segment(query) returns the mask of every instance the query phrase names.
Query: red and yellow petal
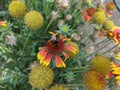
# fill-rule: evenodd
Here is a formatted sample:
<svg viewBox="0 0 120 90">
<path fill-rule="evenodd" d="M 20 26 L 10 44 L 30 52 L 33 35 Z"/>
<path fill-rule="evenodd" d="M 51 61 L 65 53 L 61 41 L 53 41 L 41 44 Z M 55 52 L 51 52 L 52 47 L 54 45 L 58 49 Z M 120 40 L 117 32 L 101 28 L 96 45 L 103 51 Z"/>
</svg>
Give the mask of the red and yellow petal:
<svg viewBox="0 0 120 90">
<path fill-rule="evenodd" d="M 64 59 L 65 62 L 70 56 L 70 55 L 64 52 L 62 52 L 65 57 L 65 61 Z"/>
<path fill-rule="evenodd" d="M 46 58 L 43 60 L 42 61 L 43 65 L 48 66 L 50 63 L 52 59 L 52 54 L 47 54 Z"/>
<path fill-rule="evenodd" d="M 56 67 L 66 67 L 65 63 L 64 63 L 59 55 L 56 55 L 55 58 Z"/>
<path fill-rule="evenodd" d="M 5 21 L 0 21 L 0 26 L 5 27 L 7 26 Z"/>
<path fill-rule="evenodd" d="M 67 50 L 75 54 L 76 53 L 76 49 L 72 46 L 65 46 L 65 50 Z"/>
<path fill-rule="evenodd" d="M 38 51 L 37 58 L 41 61 L 46 58 L 46 56 L 48 52 L 48 50 L 46 49 L 42 49 L 39 53 Z"/>
</svg>

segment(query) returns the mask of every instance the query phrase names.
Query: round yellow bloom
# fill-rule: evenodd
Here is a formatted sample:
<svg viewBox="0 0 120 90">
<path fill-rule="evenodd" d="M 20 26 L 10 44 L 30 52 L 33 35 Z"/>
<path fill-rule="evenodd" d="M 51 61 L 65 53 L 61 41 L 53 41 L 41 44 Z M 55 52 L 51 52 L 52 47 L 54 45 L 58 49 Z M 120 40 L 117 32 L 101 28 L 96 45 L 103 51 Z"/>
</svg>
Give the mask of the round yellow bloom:
<svg viewBox="0 0 120 90">
<path fill-rule="evenodd" d="M 42 15 L 40 15 L 42 14 L 34 10 L 33 10 L 29 12 L 25 15 L 24 21 L 27 26 L 32 29 L 40 29 L 42 25 L 44 20 Z"/>
<path fill-rule="evenodd" d="M 106 17 L 105 13 L 104 13 L 100 11 L 96 12 L 93 16 L 93 20 L 95 20 L 95 22 L 99 24 L 103 24 L 105 22 L 106 18 Z"/>
<path fill-rule="evenodd" d="M 75 48 L 75 53 L 68 51 L 64 51 L 67 52 L 70 56 L 71 57 L 75 57 L 79 52 L 79 46 L 74 42 L 70 41 L 66 44 L 69 45 Z"/>
<path fill-rule="evenodd" d="M 68 87 L 64 87 L 66 86 L 56 84 L 56 85 L 53 86 L 49 89 L 52 90 L 69 90 Z"/>
<path fill-rule="evenodd" d="M 110 72 L 111 68 L 110 67 L 110 63 L 109 59 L 103 56 L 97 56 L 93 58 L 91 62 L 91 69 L 96 71 L 104 75 L 106 75 Z"/>
<path fill-rule="evenodd" d="M 112 29 L 114 26 L 114 22 L 110 20 L 106 20 L 104 24 L 103 25 L 104 28 L 108 30 Z"/>
<path fill-rule="evenodd" d="M 11 16 L 17 18 L 24 16 L 26 12 L 26 5 L 22 2 L 18 0 L 14 1 L 12 1 L 9 5 L 8 10 Z"/>
<path fill-rule="evenodd" d="M 88 90 L 104 90 L 105 86 L 105 82 L 106 84 L 104 77 L 101 73 L 94 71 L 87 71 L 83 77 L 84 83 L 87 89 Z"/>
<path fill-rule="evenodd" d="M 31 71 L 29 75 L 29 82 L 33 87 L 41 90 L 45 89 L 51 85 L 53 81 L 54 74 L 52 69 L 48 67 L 47 67 L 39 64 L 35 66 Z"/>
</svg>

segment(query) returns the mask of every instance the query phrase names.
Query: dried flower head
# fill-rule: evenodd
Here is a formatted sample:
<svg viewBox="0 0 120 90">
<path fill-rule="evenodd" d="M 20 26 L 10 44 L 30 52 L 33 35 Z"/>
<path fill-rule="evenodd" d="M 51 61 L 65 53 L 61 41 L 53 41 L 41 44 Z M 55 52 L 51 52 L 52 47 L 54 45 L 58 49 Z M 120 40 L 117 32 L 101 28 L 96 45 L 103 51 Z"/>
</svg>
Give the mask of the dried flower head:
<svg viewBox="0 0 120 90">
<path fill-rule="evenodd" d="M 12 45 L 10 46 L 16 45 L 16 41 L 17 41 L 15 36 L 12 34 L 8 35 L 7 35 L 5 39 L 7 44 Z"/>
<path fill-rule="evenodd" d="M 83 77 L 84 83 L 87 89 L 88 90 L 104 90 L 105 86 L 105 82 L 106 84 L 104 77 L 101 73 L 94 71 L 87 71 Z"/>
<path fill-rule="evenodd" d="M 65 20 L 69 21 L 70 20 L 72 19 L 72 15 L 68 14 L 70 15 L 66 15 Z"/>
<path fill-rule="evenodd" d="M 51 16 L 51 20 L 52 20 L 56 19 L 58 12 L 54 11 L 52 11 Z"/>
<path fill-rule="evenodd" d="M 57 84 L 53 86 L 49 89 L 52 90 L 69 90 L 68 87 L 67 87 L 63 85 L 61 85 Z"/>
<path fill-rule="evenodd" d="M 56 4 L 60 9 L 65 10 L 69 9 L 70 8 L 70 4 L 69 0 L 56 0 Z"/>
<path fill-rule="evenodd" d="M 31 71 L 29 75 L 29 82 L 33 87 L 41 90 L 45 89 L 51 85 L 53 81 L 54 75 L 53 70 L 50 68 L 39 64 L 35 66 Z"/>
<path fill-rule="evenodd" d="M 81 37 L 79 37 L 81 36 L 76 33 L 74 33 L 71 35 L 72 39 L 73 39 L 77 41 L 79 41 Z"/>
<path fill-rule="evenodd" d="M 111 68 L 110 67 L 110 63 L 109 59 L 103 56 L 96 56 L 92 59 L 91 64 L 91 69 L 96 71 L 104 75 L 106 75 L 110 72 Z"/>
<path fill-rule="evenodd" d="M 90 46 L 86 46 L 85 50 L 88 54 L 92 54 L 94 51 L 94 46 L 88 45 Z"/>
<path fill-rule="evenodd" d="M 97 12 L 93 15 L 93 19 L 96 23 L 101 24 L 103 24 L 105 22 L 106 18 L 106 17 L 105 13 L 99 11 Z M 102 18 L 101 19 L 101 17 L 102 17 Z"/>
<path fill-rule="evenodd" d="M 36 61 L 32 62 L 31 62 L 28 68 L 27 69 L 27 70 L 31 70 L 32 69 L 37 65 L 40 64 Z"/>
<path fill-rule="evenodd" d="M 26 9 L 27 9 L 25 4 L 22 2 L 18 0 L 14 1 L 12 1 L 9 5 L 8 10 L 11 16 L 17 18 L 24 16 L 26 13 Z"/>
<path fill-rule="evenodd" d="M 30 28 L 36 30 L 36 29 L 40 29 L 43 24 L 44 20 L 42 15 L 40 15 L 42 14 L 34 10 L 33 10 L 29 12 L 25 15 L 24 19 L 24 23 Z"/>
<path fill-rule="evenodd" d="M 63 25 L 64 24 L 64 20 L 59 20 L 58 23 L 58 25 Z"/>
</svg>

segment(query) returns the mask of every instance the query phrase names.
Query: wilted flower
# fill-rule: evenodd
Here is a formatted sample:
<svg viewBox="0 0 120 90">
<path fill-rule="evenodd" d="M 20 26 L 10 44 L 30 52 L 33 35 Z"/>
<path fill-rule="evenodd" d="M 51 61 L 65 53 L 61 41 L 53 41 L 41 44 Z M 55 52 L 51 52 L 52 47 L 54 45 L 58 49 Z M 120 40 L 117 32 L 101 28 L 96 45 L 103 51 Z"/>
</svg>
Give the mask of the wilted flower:
<svg viewBox="0 0 120 90">
<path fill-rule="evenodd" d="M 72 39 L 73 39 L 77 41 L 79 41 L 81 37 L 79 37 L 81 36 L 76 33 L 74 33 L 71 35 Z"/>
<path fill-rule="evenodd" d="M 0 21 L 0 27 L 6 27 L 7 26 L 6 21 Z"/>
<path fill-rule="evenodd" d="M 110 72 L 111 68 L 110 67 L 110 63 L 109 59 L 103 56 L 96 56 L 92 59 L 91 64 L 91 69 L 96 71 L 104 75 L 106 75 Z"/>
<path fill-rule="evenodd" d="M 29 82 L 33 87 L 41 90 L 45 89 L 51 85 L 53 81 L 54 75 L 53 70 L 50 68 L 39 64 L 35 66 L 31 71 L 29 75 Z"/>
<path fill-rule="evenodd" d="M 120 27 L 116 26 L 115 26 L 108 32 L 108 36 L 112 38 L 115 42 L 117 44 L 119 44 L 120 42 Z"/>
<path fill-rule="evenodd" d="M 25 15 L 24 19 L 24 23 L 30 28 L 36 30 L 36 29 L 40 29 L 43 24 L 44 20 L 42 15 L 40 15 L 42 14 L 34 10 L 33 10 L 29 12 Z"/>
<path fill-rule="evenodd" d="M 64 20 L 59 20 L 58 23 L 58 25 L 60 25 L 64 24 Z"/>
<path fill-rule="evenodd" d="M 12 45 L 10 46 L 16 45 L 16 37 L 12 34 L 8 35 L 7 35 L 5 39 L 7 44 Z"/>
<path fill-rule="evenodd" d="M 66 67 L 66 66 L 61 57 L 60 56 L 62 53 L 64 55 L 65 59 L 64 61 L 69 58 L 69 54 L 64 51 L 66 51 L 73 52 L 71 53 L 75 54 L 77 50 L 73 46 L 69 45 L 67 45 L 65 41 L 67 40 L 62 37 L 61 39 L 60 34 L 58 38 L 58 35 L 55 33 L 51 32 L 52 36 L 52 38 L 50 41 L 49 39 L 45 47 L 40 48 L 40 50 L 37 55 L 37 57 L 40 61 L 41 64 L 48 66 L 49 65 L 51 61 L 53 56 L 55 56 L 55 63 L 56 67 Z"/>
<path fill-rule="evenodd" d="M 24 16 L 26 12 L 26 5 L 22 2 L 19 0 L 15 0 L 17 1 L 12 1 L 9 5 L 8 10 L 11 16 L 16 17 L 14 18 L 18 18 Z"/>
<path fill-rule="evenodd" d="M 69 0 L 56 0 L 56 5 L 63 10 L 69 9 L 70 5 L 69 4 Z"/>
<path fill-rule="evenodd" d="M 54 11 L 52 11 L 51 16 L 51 20 L 54 20 L 57 16 L 58 12 Z"/>
<path fill-rule="evenodd" d="M 94 51 L 94 46 L 90 45 L 88 46 L 86 46 L 85 50 L 88 54 L 92 54 Z"/>
<path fill-rule="evenodd" d="M 69 90 L 68 87 L 67 87 L 63 85 L 61 85 L 57 84 L 53 86 L 49 89 L 52 90 Z"/>
<path fill-rule="evenodd" d="M 105 82 L 106 84 L 105 80 L 104 75 L 101 74 L 101 73 L 94 71 L 87 71 L 83 77 L 84 83 L 87 89 L 88 90 L 104 90 L 105 86 Z"/>
<path fill-rule="evenodd" d="M 66 15 L 65 20 L 69 21 L 70 20 L 72 19 L 72 15 L 68 14 L 70 15 Z"/>
<path fill-rule="evenodd" d="M 30 68 L 30 70 L 34 68 L 35 66 L 39 64 L 37 61 L 34 61 L 33 63 L 32 61 L 27 69 L 29 70 Z"/>
</svg>

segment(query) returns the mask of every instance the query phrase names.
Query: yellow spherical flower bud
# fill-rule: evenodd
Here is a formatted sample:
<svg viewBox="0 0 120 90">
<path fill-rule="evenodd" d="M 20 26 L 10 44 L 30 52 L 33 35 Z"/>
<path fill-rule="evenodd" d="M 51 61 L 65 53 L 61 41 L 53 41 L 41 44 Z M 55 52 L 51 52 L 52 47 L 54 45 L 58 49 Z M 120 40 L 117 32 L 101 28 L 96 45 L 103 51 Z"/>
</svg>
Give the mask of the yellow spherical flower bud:
<svg viewBox="0 0 120 90">
<path fill-rule="evenodd" d="M 75 42 L 69 41 L 69 42 L 65 44 L 72 46 L 74 49 L 75 47 L 75 53 L 73 53 L 69 51 L 64 51 L 67 52 L 70 56 L 71 57 L 75 57 L 79 52 L 79 47 Z"/>
<path fill-rule="evenodd" d="M 57 84 L 53 86 L 49 89 L 52 90 L 69 90 L 68 87 L 67 87 L 63 85 L 59 85 Z"/>
<path fill-rule="evenodd" d="M 51 85 L 53 81 L 54 74 L 52 69 L 48 67 L 47 67 L 39 64 L 35 66 L 31 71 L 29 75 L 29 82 L 33 87 L 41 90 L 45 89 Z"/>
<path fill-rule="evenodd" d="M 106 9 L 109 10 L 114 10 L 115 8 L 115 6 L 113 2 L 108 2 L 106 5 Z"/>
<path fill-rule="evenodd" d="M 104 28 L 108 30 L 112 29 L 114 26 L 114 22 L 110 20 L 106 20 L 104 24 L 103 25 Z"/>
<path fill-rule="evenodd" d="M 104 90 L 105 86 L 105 82 L 106 84 L 104 77 L 101 73 L 94 71 L 87 71 L 83 77 L 83 80 L 86 87 L 86 90 Z"/>
<path fill-rule="evenodd" d="M 11 16 L 17 18 L 24 16 L 26 12 L 26 5 L 22 2 L 18 0 L 14 1 L 12 1 L 9 5 L 8 10 Z"/>
<path fill-rule="evenodd" d="M 93 58 L 91 62 L 91 69 L 101 73 L 101 74 L 106 75 L 110 72 L 111 68 L 110 67 L 110 63 L 109 59 L 103 56 L 97 56 Z"/>
<path fill-rule="evenodd" d="M 34 10 L 33 10 L 29 12 L 25 15 L 24 20 L 25 24 L 30 28 L 35 30 L 36 29 L 40 29 L 42 25 L 44 20 L 42 15 L 40 15 L 42 14 Z"/>
<path fill-rule="evenodd" d="M 105 12 L 103 8 L 99 7 L 95 10 L 98 11 L 105 13 L 103 12 Z"/>
<path fill-rule="evenodd" d="M 105 22 L 106 18 L 106 17 L 105 13 L 104 13 L 100 11 L 96 12 L 93 16 L 93 20 L 95 20 L 95 22 L 99 24 L 103 24 Z"/>
</svg>

